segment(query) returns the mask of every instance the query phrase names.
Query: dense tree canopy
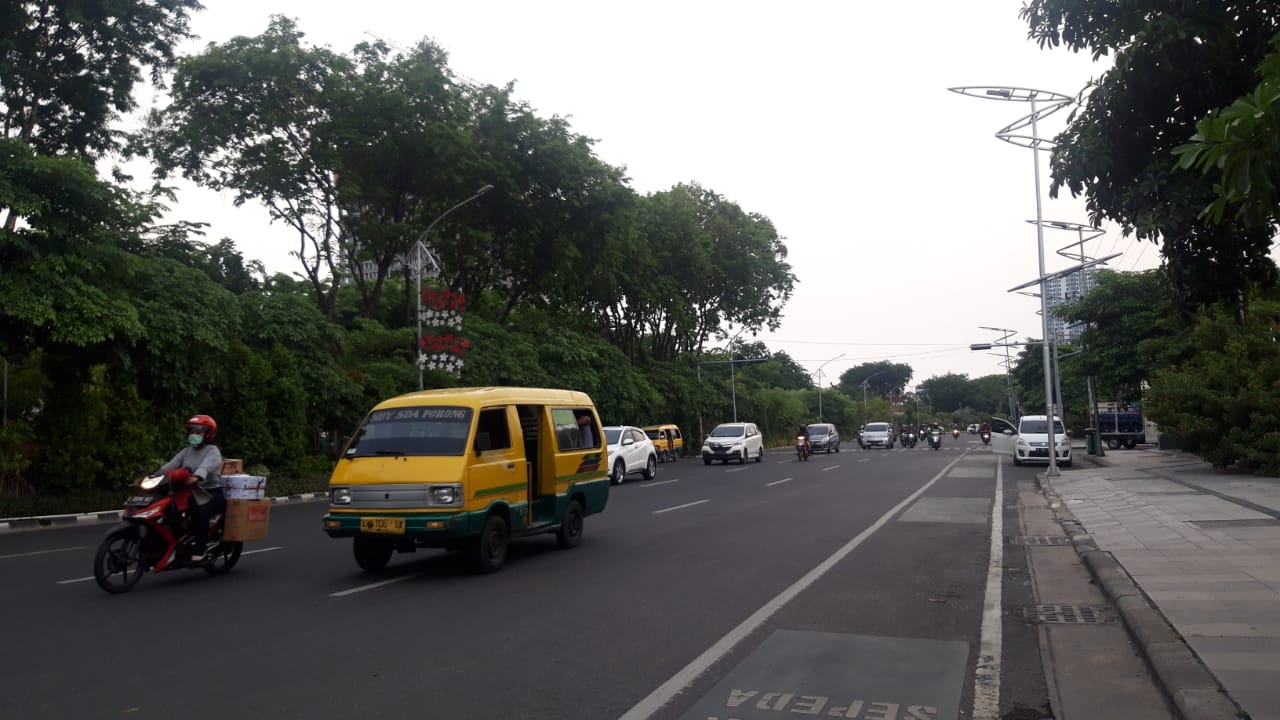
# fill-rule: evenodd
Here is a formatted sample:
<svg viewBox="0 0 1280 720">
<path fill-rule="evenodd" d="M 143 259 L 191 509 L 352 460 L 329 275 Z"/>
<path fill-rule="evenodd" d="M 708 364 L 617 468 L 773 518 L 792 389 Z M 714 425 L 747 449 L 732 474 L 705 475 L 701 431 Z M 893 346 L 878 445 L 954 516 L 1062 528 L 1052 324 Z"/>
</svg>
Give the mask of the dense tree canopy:
<svg viewBox="0 0 1280 720">
<path fill-rule="evenodd" d="M 1084 194 L 1093 224 L 1114 220 L 1126 232 L 1161 245 L 1172 284 L 1200 304 L 1223 299 L 1243 307 L 1252 283 L 1274 284 L 1276 271 L 1269 259 L 1273 229 L 1227 217 L 1219 224 L 1204 224 L 1199 215 L 1215 198 L 1212 186 L 1196 174 L 1175 171 L 1174 149 L 1190 141 L 1200 120 L 1216 109 L 1227 107 L 1258 85 L 1255 70 L 1271 49 L 1270 41 L 1280 28 L 1280 16 L 1274 3 L 1239 0 L 1198 0 L 1173 4 L 1159 0 L 1143 0 L 1118 4 L 1109 0 L 1032 0 L 1021 10 L 1033 37 L 1042 44 L 1114 57 L 1114 65 L 1086 90 L 1083 107 L 1076 111 L 1052 155 L 1053 194 L 1065 186 L 1074 195 Z"/>
</svg>

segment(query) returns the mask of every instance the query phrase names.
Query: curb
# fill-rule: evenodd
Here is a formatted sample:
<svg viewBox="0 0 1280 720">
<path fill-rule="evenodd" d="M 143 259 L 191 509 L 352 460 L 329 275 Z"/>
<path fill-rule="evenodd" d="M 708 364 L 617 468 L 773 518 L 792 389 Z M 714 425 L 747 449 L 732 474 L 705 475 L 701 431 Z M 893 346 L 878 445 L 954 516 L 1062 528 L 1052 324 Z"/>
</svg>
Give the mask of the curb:
<svg viewBox="0 0 1280 720">
<path fill-rule="evenodd" d="M 46 530 L 78 526 L 103 524 L 118 521 L 122 515 L 122 510 L 110 510 L 85 513 L 9 518 L 0 518 L 0 535 L 10 533 Z M 326 491 L 267 498 L 273 505 L 315 501 L 329 498 Z"/>
<path fill-rule="evenodd" d="M 1077 553 L 1107 598 L 1117 609 L 1132 639 L 1182 720 L 1219 720 L 1249 717 L 1223 687 L 1161 612 L 1148 598 L 1112 553 L 1100 550 L 1092 537 L 1078 521 L 1049 484 L 1049 479 L 1041 475 L 1042 491 Z"/>
</svg>

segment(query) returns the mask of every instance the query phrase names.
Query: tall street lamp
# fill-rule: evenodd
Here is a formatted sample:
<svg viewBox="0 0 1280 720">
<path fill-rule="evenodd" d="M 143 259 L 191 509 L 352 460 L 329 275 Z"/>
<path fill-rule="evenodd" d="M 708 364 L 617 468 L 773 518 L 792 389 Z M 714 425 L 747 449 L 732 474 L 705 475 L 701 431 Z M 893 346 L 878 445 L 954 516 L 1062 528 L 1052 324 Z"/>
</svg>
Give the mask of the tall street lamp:
<svg viewBox="0 0 1280 720">
<path fill-rule="evenodd" d="M 822 388 L 822 379 L 823 375 L 822 370 L 826 365 L 845 356 L 848 353 L 842 353 L 835 357 L 834 357 L 820 365 L 817 371 L 818 379 L 818 398 L 819 408 L 818 421 L 823 422 Z"/>
<path fill-rule="evenodd" d="M 1050 340 L 1050 321 L 1046 295 L 1044 291 L 1045 261 L 1039 153 L 1042 148 L 1052 149 L 1054 142 L 1038 136 L 1038 121 L 1066 107 L 1074 102 L 1071 96 L 1049 91 L 1007 86 L 982 87 L 952 87 L 951 91 L 973 97 L 1014 102 L 1028 102 L 1032 112 L 995 133 L 999 139 L 1032 150 L 1033 160 L 1037 236 L 1041 309 L 1044 344 L 1042 350 L 1044 369 L 1044 388 L 1047 406 L 1049 459 L 1048 476 L 1055 477 L 1059 475 L 1056 459 L 1052 401 L 1053 388 L 1050 350 L 1048 344 Z M 1020 132 L 1029 127 L 1032 134 L 1027 135 Z"/>
<path fill-rule="evenodd" d="M 1016 409 L 1016 402 L 1012 380 L 1012 376 L 1011 372 L 1012 362 L 1009 351 L 1009 345 L 1005 344 L 1004 348 L 1006 376 L 1009 399 L 1009 408 L 1010 416 L 1016 420 L 1019 414 Z M 989 330 L 995 332 L 999 332 L 1004 334 L 1001 338 L 997 339 L 994 343 L 1005 343 L 1016 334 L 1015 330 L 985 326 L 979 326 L 979 329 Z"/>
<path fill-rule="evenodd" d="M 434 226 L 455 210 L 473 201 L 493 189 L 493 185 L 487 184 L 477 190 L 474 194 L 449 208 L 430 223 L 415 242 L 414 249 L 415 268 L 417 280 L 417 333 L 415 341 L 415 347 L 417 355 L 418 375 L 418 390 L 424 390 L 424 375 L 425 357 L 422 353 L 421 347 L 422 331 L 422 267 L 425 261 L 430 261 L 432 265 L 438 268 L 436 261 L 424 241 Z"/>
<path fill-rule="evenodd" d="M 867 417 L 867 390 L 869 387 L 869 381 L 874 378 L 882 374 L 889 372 L 888 370 L 881 370 L 865 378 L 859 383 L 863 387 L 864 403 L 864 409 L 862 419 L 862 425 L 865 426 Z"/>
</svg>

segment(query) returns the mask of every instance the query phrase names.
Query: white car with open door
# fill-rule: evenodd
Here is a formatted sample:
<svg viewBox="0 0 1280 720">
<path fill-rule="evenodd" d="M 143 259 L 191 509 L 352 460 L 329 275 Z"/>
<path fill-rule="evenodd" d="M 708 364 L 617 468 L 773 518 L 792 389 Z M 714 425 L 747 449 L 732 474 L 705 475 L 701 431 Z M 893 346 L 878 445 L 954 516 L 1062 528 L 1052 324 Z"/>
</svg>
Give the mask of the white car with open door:
<svg viewBox="0 0 1280 720">
<path fill-rule="evenodd" d="M 632 426 L 607 426 L 603 428 L 605 435 L 608 459 L 611 464 L 609 477 L 611 484 L 618 485 L 623 483 L 628 474 L 641 473 L 645 480 L 652 480 L 656 476 L 657 466 L 657 454 L 652 439 L 640 428 Z"/>
<path fill-rule="evenodd" d="M 1019 466 L 1026 462 L 1049 462 L 1049 428 L 1047 415 L 1026 415 L 1021 418 L 1016 427 L 1008 421 L 1000 418 L 992 418 L 991 425 L 992 432 L 991 446 L 994 453 L 1012 456 L 1015 464 Z M 1069 468 L 1072 464 L 1070 439 L 1060 418 L 1055 417 L 1053 423 L 1054 442 L 1058 465 Z"/>
</svg>

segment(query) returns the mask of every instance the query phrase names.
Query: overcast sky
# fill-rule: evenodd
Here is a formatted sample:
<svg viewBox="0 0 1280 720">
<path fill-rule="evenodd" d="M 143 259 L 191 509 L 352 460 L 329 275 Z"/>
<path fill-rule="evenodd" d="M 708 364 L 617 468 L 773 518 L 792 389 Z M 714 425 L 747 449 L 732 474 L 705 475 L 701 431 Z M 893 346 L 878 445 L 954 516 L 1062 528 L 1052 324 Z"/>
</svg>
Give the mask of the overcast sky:
<svg viewBox="0 0 1280 720">
<path fill-rule="evenodd" d="M 770 219 L 784 237 L 798 282 L 778 331 L 760 336 L 772 349 L 785 351 L 811 371 L 844 352 L 822 371 L 828 383 L 859 362 L 885 359 L 912 364 L 916 382 L 950 371 L 978 376 L 1003 372 L 996 357 L 966 348 L 995 337 L 980 325 L 1015 328 L 1021 337 L 1040 336 L 1039 300 L 1006 291 L 1038 276 L 1033 171 L 1032 151 L 997 140 L 993 133 L 1030 111 L 1025 104 L 969 98 L 946 91 L 954 85 L 1026 86 L 1073 95 L 1104 70 L 1087 56 L 1035 45 L 1017 15 L 1023 0 L 919 0 L 915 2 L 651 2 L 630 4 L 562 0 L 410 3 L 399 0 L 321 3 L 298 0 L 214 1 L 194 17 L 189 54 L 212 42 L 264 32 L 270 13 L 295 17 L 311 42 L 344 52 L 371 35 L 405 47 L 425 35 L 448 50 L 452 69 L 466 78 L 496 85 L 515 80 L 517 93 L 542 115 L 568 116 L 575 131 L 599 140 L 595 150 L 606 162 L 626 168 L 634 190 L 644 194 L 693 180 Z M 231 237 L 246 256 L 263 261 L 270 271 L 297 272 L 293 238 L 257 208 L 234 208 L 230 194 L 185 189 L 171 218 L 211 222 L 210 238 Z M 1095 255 L 1124 251 L 1110 266 L 1126 270 L 1156 267 L 1158 248 L 1110 232 L 1087 248 Z M 1081 200 L 1048 198 L 1048 157 L 1041 152 L 1044 219 L 1087 223 Z M 1049 271 L 1071 264 L 1053 252 L 1074 237 L 1046 233 L 1046 261 Z M 1040 134 L 1053 136 L 1066 121 L 1065 111 L 1047 120 Z"/>
</svg>

